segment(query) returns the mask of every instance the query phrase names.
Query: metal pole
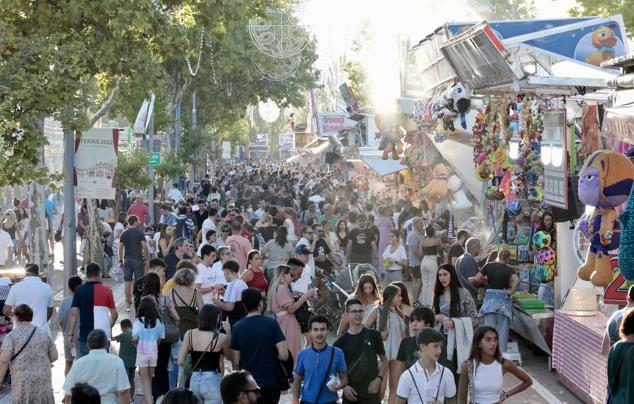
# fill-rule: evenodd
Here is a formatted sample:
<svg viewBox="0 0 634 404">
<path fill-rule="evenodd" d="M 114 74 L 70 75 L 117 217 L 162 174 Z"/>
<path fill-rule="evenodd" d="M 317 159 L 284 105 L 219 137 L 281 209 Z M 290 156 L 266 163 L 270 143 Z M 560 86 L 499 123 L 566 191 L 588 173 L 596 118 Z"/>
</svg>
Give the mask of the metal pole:
<svg viewBox="0 0 634 404">
<path fill-rule="evenodd" d="M 64 206 L 63 210 L 64 220 L 63 242 L 64 260 L 64 296 L 70 295 L 67 284 L 69 278 L 76 275 L 77 264 L 76 245 L 76 223 L 73 172 L 74 174 L 75 139 L 75 135 L 73 131 L 68 131 L 64 137 L 64 172 L 65 172 L 63 189 L 64 195 Z"/>
<path fill-rule="evenodd" d="M 196 96 L 196 92 L 194 89 L 192 96 L 192 123 L 191 128 L 192 126 L 192 131 L 196 131 L 197 127 L 197 123 Z M 196 176 L 196 161 L 194 158 L 194 161 L 192 165 L 192 177 L 193 181 L 196 181 L 197 177 Z"/>
<path fill-rule="evenodd" d="M 180 118 L 181 120 L 181 106 L 180 102 L 176 105 L 175 118 L 174 127 L 175 133 L 174 142 L 174 153 L 177 157 L 180 147 L 181 125 Z M 179 185 L 179 188 L 181 185 L 181 180 L 180 176 L 177 176 L 176 181 Z"/>
<path fill-rule="evenodd" d="M 151 181 L 150 186 L 149 184 L 147 195 L 148 201 L 148 205 L 150 221 L 150 225 L 155 225 L 154 197 L 154 186 L 155 180 L 154 173 L 154 167 L 148 164 L 148 175 Z M 148 142 L 149 154 L 154 152 L 153 142 L 154 138 L 154 113 L 152 110 L 148 127 Z"/>
</svg>

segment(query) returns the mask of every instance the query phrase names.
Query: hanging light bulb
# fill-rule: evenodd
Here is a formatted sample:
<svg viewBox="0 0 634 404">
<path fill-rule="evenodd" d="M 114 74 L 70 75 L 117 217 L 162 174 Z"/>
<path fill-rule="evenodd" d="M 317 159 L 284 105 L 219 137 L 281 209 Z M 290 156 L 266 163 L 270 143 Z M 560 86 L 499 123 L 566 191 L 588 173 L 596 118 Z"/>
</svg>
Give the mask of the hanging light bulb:
<svg viewBox="0 0 634 404">
<path fill-rule="evenodd" d="M 556 146 L 553 146 L 551 150 L 552 155 L 551 159 L 552 161 L 552 165 L 555 167 L 559 167 L 562 165 L 564 156 L 563 149 L 560 145 Z"/>
<path fill-rule="evenodd" d="M 552 154 L 552 150 L 550 145 L 542 145 L 541 150 L 541 159 L 543 164 L 548 166 L 551 162 Z"/>
</svg>

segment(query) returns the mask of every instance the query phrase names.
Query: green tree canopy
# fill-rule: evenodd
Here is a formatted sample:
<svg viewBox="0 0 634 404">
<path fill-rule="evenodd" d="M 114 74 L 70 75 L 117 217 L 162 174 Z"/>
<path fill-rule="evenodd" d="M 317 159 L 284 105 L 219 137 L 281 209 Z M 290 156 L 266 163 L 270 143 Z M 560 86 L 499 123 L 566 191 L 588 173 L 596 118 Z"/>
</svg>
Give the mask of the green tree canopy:
<svg viewBox="0 0 634 404">
<path fill-rule="evenodd" d="M 608 16 L 618 14 L 622 14 L 626 28 L 634 27 L 634 0 L 576 0 L 577 5 L 569 11 L 572 16 Z M 628 35 L 630 38 L 634 38 L 634 34 L 629 28 Z"/>
</svg>

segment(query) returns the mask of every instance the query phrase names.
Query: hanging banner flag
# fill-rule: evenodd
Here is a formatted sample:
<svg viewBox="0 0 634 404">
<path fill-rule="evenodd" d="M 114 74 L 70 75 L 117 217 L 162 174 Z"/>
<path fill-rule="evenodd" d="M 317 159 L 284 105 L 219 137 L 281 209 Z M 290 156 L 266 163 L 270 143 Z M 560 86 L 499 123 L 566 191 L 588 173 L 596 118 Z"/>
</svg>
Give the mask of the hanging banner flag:
<svg viewBox="0 0 634 404">
<path fill-rule="evenodd" d="M 144 100 L 142 105 L 136 118 L 133 129 L 135 133 L 142 134 L 146 133 L 147 129 L 149 125 L 150 119 L 153 113 L 155 97 L 156 96 L 152 93 L 149 100 L 147 99 Z"/>
<path fill-rule="evenodd" d="M 100 128 L 93 128 L 77 137 L 75 143 L 74 178 L 75 196 L 81 198 L 103 199 L 114 200 L 116 193 L 116 173 L 119 136 L 123 129 Z"/>
<path fill-rule="evenodd" d="M 317 115 L 317 119 L 319 131 L 319 136 L 337 135 L 341 131 L 353 129 L 357 124 L 357 122 L 348 118 L 346 113 L 334 112 L 319 112 Z"/>
</svg>

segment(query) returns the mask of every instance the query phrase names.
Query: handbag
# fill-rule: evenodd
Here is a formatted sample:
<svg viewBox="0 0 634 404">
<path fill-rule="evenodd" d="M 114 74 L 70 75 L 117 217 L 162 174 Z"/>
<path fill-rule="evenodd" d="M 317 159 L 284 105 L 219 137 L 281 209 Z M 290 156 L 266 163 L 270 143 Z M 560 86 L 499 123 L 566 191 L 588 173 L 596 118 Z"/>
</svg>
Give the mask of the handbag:
<svg viewBox="0 0 634 404">
<path fill-rule="evenodd" d="M 282 392 L 290 389 L 294 381 L 293 368 L 294 370 L 294 363 L 293 358 L 289 349 L 288 353 L 288 357 L 286 361 L 282 361 L 277 358 L 277 363 L 276 368 L 278 379 L 278 386 Z"/>
<path fill-rule="evenodd" d="M 162 342 L 166 343 L 171 344 L 178 341 L 180 333 L 179 334 L 179 329 L 170 312 L 168 308 L 162 312 L 159 309 L 160 321 L 164 324 L 165 328 L 165 337 Z"/>
<path fill-rule="evenodd" d="M 304 303 L 299 309 L 295 311 L 294 315 L 300 326 L 301 332 L 305 333 L 309 331 L 309 321 L 312 314 L 309 310 L 308 302 L 304 302 Z M 293 296 L 296 303 L 300 299 L 294 295 L 290 286 L 289 285 L 289 291 L 290 289 Z"/>
</svg>

